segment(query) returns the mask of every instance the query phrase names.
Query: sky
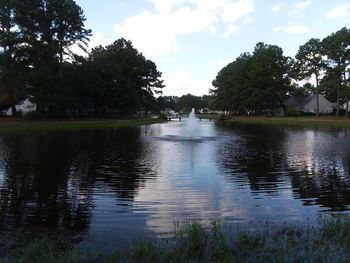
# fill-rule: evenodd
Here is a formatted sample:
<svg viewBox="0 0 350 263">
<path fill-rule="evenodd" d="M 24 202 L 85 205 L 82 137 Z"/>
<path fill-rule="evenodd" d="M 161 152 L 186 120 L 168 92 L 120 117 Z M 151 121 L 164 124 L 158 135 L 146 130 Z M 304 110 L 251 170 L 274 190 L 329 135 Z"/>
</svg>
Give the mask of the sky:
<svg viewBox="0 0 350 263">
<path fill-rule="evenodd" d="M 284 51 L 284 55 L 294 57 L 299 47 L 307 42 L 311 38 L 323 38 L 335 32 L 343 27 L 350 27 L 350 0 L 344 0 L 237 0 L 105 0 L 101 1 L 93 0 L 76 0 L 77 4 L 83 9 L 86 19 L 86 27 L 92 30 L 93 35 L 90 42 L 90 48 L 100 45 L 107 45 L 122 37 L 133 42 L 134 47 L 147 58 L 155 62 L 159 71 L 163 73 L 162 78 L 166 86 L 163 90 L 163 95 L 181 96 L 190 93 L 194 95 L 202 95 L 209 94 L 212 82 L 218 73 L 224 66 L 233 61 L 243 52 L 252 52 L 256 43 L 261 42 L 280 46 Z"/>
</svg>

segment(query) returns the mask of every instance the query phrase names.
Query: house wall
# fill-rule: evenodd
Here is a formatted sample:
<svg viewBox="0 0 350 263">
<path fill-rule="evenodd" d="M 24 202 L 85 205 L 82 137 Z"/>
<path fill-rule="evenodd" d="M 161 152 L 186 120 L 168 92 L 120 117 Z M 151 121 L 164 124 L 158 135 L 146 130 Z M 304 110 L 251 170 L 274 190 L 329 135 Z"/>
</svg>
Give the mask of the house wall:
<svg viewBox="0 0 350 263">
<path fill-rule="evenodd" d="M 36 105 L 30 102 L 29 99 L 26 99 L 23 103 L 19 104 L 16 105 L 16 112 L 21 111 L 23 115 L 24 115 L 30 112 L 36 111 Z M 9 108 L 6 113 L 6 115 L 11 116 L 12 114 L 12 110 L 13 109 Z"/>
<path fill-rule="evenodd" d="M 319 113 L 324 114 L 332 113 L 333 112 L 333 108 L 330 102 L 322 96 L 319 96 Z M 306 113 L 316 113 L 317 103 L 316 97 L 314 97 L 311 101 L 304 105 L 302 111 Z"/>
</svg>

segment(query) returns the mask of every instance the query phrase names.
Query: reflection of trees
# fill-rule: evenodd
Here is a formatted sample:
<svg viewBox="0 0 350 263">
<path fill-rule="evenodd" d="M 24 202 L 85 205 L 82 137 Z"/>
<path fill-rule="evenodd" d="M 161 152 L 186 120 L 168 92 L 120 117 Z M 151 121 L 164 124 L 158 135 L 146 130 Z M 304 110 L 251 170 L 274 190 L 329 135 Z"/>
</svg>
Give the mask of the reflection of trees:
<svg viewBox="0 0 350 263">
<path fill-rule="evenodd" d="M 350 209 L 350 180 L 349 176 L 350 158 L 348 151 L 340 151 L 340 148 L 349 147 L 346 136 L 333 132 L 329 135 L 326 130 L 303 130 L 272 127 L 247 126 L 243 125 L 232 128 L 243 140 L 233 142 L 223 146 L 219 155 L 220 161 L 226 169 L 230 171 L 232 179 L 238 183 L 244 183 L 248 181 L 252 192 L 277 192 L 282 182 L 287 183 L 285 178 L 290 178 L 290 182 L 295 199 L 303 199 L 304 205 L 317 205 L 334 210 L 342 211 Z"/>
<path fill-rule="evenodd" d="M 291 181 L 295 197 L 299 199 L 303 199 L 304 205 L 312 205 L 316 204 L 334 211 L 342 211 L 350 209 L 350 180 L 348 170 L 344 168 L 349 166 L 349 160 L 345 162 L 338 157 L 338 160 L 327 160 L 318 158 L 311 163 L 303 163 L 304 167 L 303 171 L 291 174 Z"/>
<path fill-rule="evenodd" d="M 269 127 L 262 127 L 248 126 L 244 125 L 240 126 L 237 125 L 233 128 L 236 134 L 237 132 L 240 138 L 244 138 L 244 140 L 234 141 L 230 144 L 226 144 L 221 152 L 225 154 L 220 154 L 220 161 L 227 169 L 231 170 L 232 174 L 231 178 L 238 183 L 248 181 L 252 192 L 275 192 L 281 179 L 276 171 L 276 166 L 281 166 L 281 161 L 280 142 L 285 136 L 283 129 L 276 129 Z"/>
<path fill-rule="evenodd" d="M 3 160 L 5 179 L 1 188 L 1 198 L 0 202 L 1 210 L 1 226 L 4 228 L 11 226 L 36 225 L 73 227 L 76 229 L 83 229 L 89 221 L 89 209 L 91 201 L 89 189 L 84 189 L 81 184 L 71 185 L 72 177 L 80 175 L 71 175 L 70 170 L 71 164 L 75 154 L 75 148 L 74 143 L 77 136 L 73 134 L 54 134 L 50 136 L 45 134 L 10 136 L 3 138 L 3 147 L 6 152 L 2 154 L 6 160 Z M 73 187 L 75 191 L 67 191 Z"/>
<path fill-rule="evenodd" d="M 122 129 L 115 131 L 110 131 L 110 133 L 102 132 L 94 135 L 96 139 L 92 142 L 96 145 L 90 145 L 91 151 L 81 151 L 76 163 L 79 169 L 83 169 L 85 173 L 90 175 L 95 186 L 98 185 L 98 189 L 101 193 L 114 192 L 117 198 L 126 199 L 124 198 L 133 199 L 139 188 L 144 186 L 146 180 L 154 176 L 154 174 L 150 169 L 150 165 L 147 160 L 147 150 L 143 142 L 140 138 L 140 129 Z"/>
<path fill-rule="evenodd" d="M 4 180 L 0 184 L 0 229 L 6 229 L 21 226 L 40 226 L 72 228 L 76 230 L 83 230 L 89 226 L 93 204 L 92 195 L 96 192 L 114 192 L 117 198 L 133 198 L 137 190 L 151 174 L 148 164 L 142 161 L 142 143 L 139 139 L 139 129 L 129 129 L 127 130 L 106 131 L 28 134 L 3 137 L 0 146 L 2 150 L 1 159 Z"/>
</svg>

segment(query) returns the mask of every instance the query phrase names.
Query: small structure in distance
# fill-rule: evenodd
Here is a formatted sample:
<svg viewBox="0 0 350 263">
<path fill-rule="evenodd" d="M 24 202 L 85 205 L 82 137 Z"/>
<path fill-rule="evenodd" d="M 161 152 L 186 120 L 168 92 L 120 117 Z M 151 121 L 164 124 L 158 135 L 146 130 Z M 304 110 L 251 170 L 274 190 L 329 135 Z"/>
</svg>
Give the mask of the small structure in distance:
<svg viewBox="0 0 350 263">
<path fill-rule="evenodd" d="M 171 108 L 167 108 L 165 109 L 164 109 L 162 113 L 166 115 L 168 120 L 177 119 L 181 120 L 181 117 L 179 113 L 174 111 L 175 110 L 169 109 Z"/>
<path fill-rule="evenodd" d="M 315 114 L 317 110 L 317 95 L 310 95 L 309 97 L 305 98 L 300 98 L 290 97 L 285 103 L 285 105 L 289 111 L 293 110 L 298 112 Z M 333 112 L 334 108 L 333 106 L 323 95 L 319 94 L 319 113 L 322 114 L 329 114 Z"/>
<path fill-rule="evenodd" d="M 36 110 L 36 105 L 34 104 L 27 98 L 27 99 L 22 100 L 15 105 L 16 109 L 17 112 L 23 115 L 25 115 L 31 112 L 37 111 Z M 13 116 L 11 107 L 9 107 L 0 112 L 3 114 L 1 115 L 12 116 L 12 114 Z"/>
</svg>

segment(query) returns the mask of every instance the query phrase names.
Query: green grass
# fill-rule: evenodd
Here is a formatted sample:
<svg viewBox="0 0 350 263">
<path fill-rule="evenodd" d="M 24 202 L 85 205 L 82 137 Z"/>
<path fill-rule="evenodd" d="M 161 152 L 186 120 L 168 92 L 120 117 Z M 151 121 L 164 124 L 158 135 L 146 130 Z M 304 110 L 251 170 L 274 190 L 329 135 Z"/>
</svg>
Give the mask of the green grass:
<svg viewBox="0 0 350 263">
<path fill-rule="evenodd" d="M 254 226 L 255 231 L 250 228 L 242 229 L 235 229 L 225 228 L 215 221 L 208 225 L 203 225 L 195 222 L 186 224 L 181 227 L 177 227 L 171 236 L 161 239 L 136 241 L 134 247 L 127 251 L 121 252 L 106 256 L 104 255 L 94 254 L 82 256 L 79 251 L 70 246 L 63 247 L 59 242 L 47 238 L 47 237 L 28 243 L 17 251 L 16 256 L 4 262 L 48 262 L 52 263 L 69 262 L 177 262 L 298 262 L 349 262 L 350 256 L 350 220 L 348 216 L 325 220 L 318 227 L 282 224 L 278 225 L 269 223 Z"/>
<path fill-rule="evenodd" d="M 331 117 L 322 117 L 318 118 L 314 117 L 267 117 L 245 116 L 238 116 L 236 117 L 231 117 L 223 122 L 228 124 L 241 123 L 245 124 L 266 125 L 293 126 L 298 127 L 321 127 L 342 128 L 350 128 L 350 118 L 340 117 L 341 118 Z"/>
<path fill-rule="evenodd" d="M 31 131 L 46 131 L 69 130 L 75 130 L 98 129 L 113 129 L 127 127 L 132 127 L 157 123 L 164 122 L 163 120 L 155 118 L 149 118 L 145 119 L 141 119 L 119 120 L 85 120 L 63 121 L 33 121 L 19 120 L 13 119 L 9 121 L 5 120 L 0 120 L 0 134 L 11 133 L 21 133 Z"/>
</svg>

